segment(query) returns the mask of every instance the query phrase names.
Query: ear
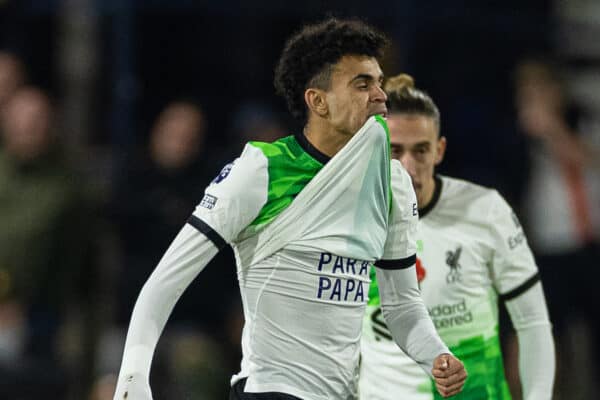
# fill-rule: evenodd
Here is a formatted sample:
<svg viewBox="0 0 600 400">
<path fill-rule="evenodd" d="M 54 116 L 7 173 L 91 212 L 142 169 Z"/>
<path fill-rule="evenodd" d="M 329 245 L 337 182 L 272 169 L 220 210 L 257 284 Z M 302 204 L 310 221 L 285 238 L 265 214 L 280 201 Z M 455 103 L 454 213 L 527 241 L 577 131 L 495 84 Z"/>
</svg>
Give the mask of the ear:
<svg viewBox="0 0 600 400">
<path fill-rule="evenodd" d="M 443 160 L 445 154 L 447 142 L 445 137 L 441 136 L 438 140 L 436 144 L 436 153 L 435 164 L 436 166 L 440 164 Z"/>
<path fill-rule="evenodd" d="M 328 107 L 324 91 L 316 88 L 310 88 L 305 91 L 304 96 L 305 102 L 309 110 L 309 111 L 313 112 L 322 117 L 326 116 L 328 112 Z"/>
</svg>

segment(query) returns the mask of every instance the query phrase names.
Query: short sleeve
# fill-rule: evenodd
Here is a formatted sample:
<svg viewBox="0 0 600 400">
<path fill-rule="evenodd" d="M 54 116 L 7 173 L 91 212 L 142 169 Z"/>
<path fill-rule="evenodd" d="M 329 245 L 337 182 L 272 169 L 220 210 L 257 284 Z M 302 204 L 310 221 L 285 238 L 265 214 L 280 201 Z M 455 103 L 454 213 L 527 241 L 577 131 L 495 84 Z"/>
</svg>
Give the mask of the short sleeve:
<svg viewBox="0 0 600 400">
<path fill-rule="evenodd" d="M 247 143 L 240 157 L 225 166 L 218 176 L 212 181 L 205 191 L 204 196 L 196 208 L 189 222 L 215 242 L 220 240 L 229 243 L 234 242 L 239 233 L 255 219 L 266 202 L 268 195 L 268 160 L 261 150 Z"/>
<path fill-rule="evenodd" d="M 391 210 L 390 221 L 382 259 L 375 264 L 379 267 L 396 269 L 412 266 L 416 261 L 416 234 L 418 218 L 418 210 L 416 197 L 410 176 L 397 160 L 392 160 L 391 167 L 392 205 Z"/>
<path fill-rule="evenodd" d="M 491 246 L 493 254 L 491 267 L 494 284 L 501 298 L 509 300 L 524 292 L 536 283 L 539 279 L 538 270 L 532 253 L 529 247 L 522 227 L 516 215 L 508 204 L 498 193 L 494 190 L 489 218 L 489 225 L 491 232 Z"/>
</svg>

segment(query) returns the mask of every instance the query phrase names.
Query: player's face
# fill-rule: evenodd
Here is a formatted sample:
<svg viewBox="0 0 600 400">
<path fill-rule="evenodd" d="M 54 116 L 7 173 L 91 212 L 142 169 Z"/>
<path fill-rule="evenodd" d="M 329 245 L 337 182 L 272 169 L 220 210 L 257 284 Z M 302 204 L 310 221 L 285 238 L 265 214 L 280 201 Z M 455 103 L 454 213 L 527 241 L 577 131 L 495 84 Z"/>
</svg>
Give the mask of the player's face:
<svg viewBox="0 0 600 400">
<path fill-rule="evenodd" d="M 391 150 L 391 156 L 401 162 L 411 177 L 421 208 L 424 200 L 428 200 L 433 191 L 434 185 L 434 169 L 443 159 L 446 143 L 445 138 L 439 136 L 437 124 L 433 118 L 421 115 L 413 114 L 391 113 L 387 121 L 390 132 Z"/>
<path fill-rule="evenodd" d="M 370 116 L 377 114 L 387 115 L 386 103 L 387 97 L 382 88 L 383 74 L 379 65 L 375 58 L 363 56 L 345 56 L 335 65 L 331 78 L 330 88 L 325 94 L 327 106 L 327 119 L 334 130 L 346 135 L 354 135 Z"/>
</svg>

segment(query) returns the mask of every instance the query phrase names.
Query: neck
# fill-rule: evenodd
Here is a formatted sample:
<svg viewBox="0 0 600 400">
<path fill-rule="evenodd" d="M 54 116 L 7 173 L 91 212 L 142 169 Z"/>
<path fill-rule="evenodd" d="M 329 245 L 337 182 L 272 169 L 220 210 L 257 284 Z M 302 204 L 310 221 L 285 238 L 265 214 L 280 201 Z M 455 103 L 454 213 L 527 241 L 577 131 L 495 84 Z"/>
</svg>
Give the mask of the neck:
<svg viewBox="0 0 600 400">
<path fill-rule="evenodd" d="M 436 186 L 436 182 L 433 176 L 431 178 L 424 182 L 422 188 L 417 195 L 417 200 L 419 205 L 419 209 L 423 209 L 427 207 L 431 204 L 435 190 Z"/>
<path fill-rule="evenodd" d="M 341 133 L 332 128 L 331 125 L 322 123 L 322 122 L 313 120 L 307 123 L 304 129 L 304 134 L 311 144 L 318 150 L 329 157 L 333 157 L 338 151 L 348 143 L 352 136 Z"/>
</svg>

